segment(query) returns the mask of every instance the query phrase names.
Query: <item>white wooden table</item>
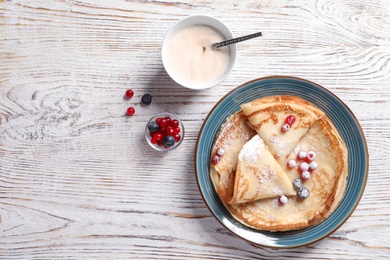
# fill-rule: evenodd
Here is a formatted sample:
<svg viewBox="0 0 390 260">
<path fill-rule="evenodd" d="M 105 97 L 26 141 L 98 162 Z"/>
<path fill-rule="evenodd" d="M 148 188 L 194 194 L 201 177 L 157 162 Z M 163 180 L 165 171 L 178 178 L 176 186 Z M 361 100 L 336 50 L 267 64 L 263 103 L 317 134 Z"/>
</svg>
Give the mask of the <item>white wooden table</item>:
<svg viewBox="0 0 390 260">
<path fill-rule="evenodd" d="M 265 258 L 356 259 L 390 259 L 390 195 L 390 2 L 386 0 L 319 0 L 315 1 L 287 0 L 162 1 L 32 0 L 0 1 L 0 258 L 5 259 L 56 259 L 60 258 L 83 259 L 257 259 Z M 286 250 L 278 250 L 254 246 L 234 236 L 215 219 L 206 207 L 198 190 L 193 165 L 194 148 L 199 130 L 206 116 L 215 103 L 229 91 L 247 81 L 267 75 L 284 75 L 297 76 L 319 83 L 339 96 L 351 109 L 359 120 L 366 135 L 370 156 L 370 172 L 365 192 L 359 205 L 347 222 L 329 237 L 306 247 Z M 175 84 L 167 75 L 162 67 L 160 47 L 166 32 L 176 21 L 188 15 L 201 13 L 214 16 L 227 24 L 236 36 L 262 31 L 265 36 L 238 44 L 239 55 L 233 72 L 221 85 L 205 91 L 190 91 Z M 149 147 L 142 136 L 147 119 L 159 111 L 177 112 L 184 121 L 186 133 L 182 146 L 170 153 L 159 153 Z M 153 95 L 153 103 L 148 107 L 140 106 L 140 98 L 145 92 Z M 127 88 L 133 89 L 136 95 L 129 101 L 122 97 Z M 133 105 L 137 113 L 132 117 L 125 116 L 125 110 Z"/>
</svg>

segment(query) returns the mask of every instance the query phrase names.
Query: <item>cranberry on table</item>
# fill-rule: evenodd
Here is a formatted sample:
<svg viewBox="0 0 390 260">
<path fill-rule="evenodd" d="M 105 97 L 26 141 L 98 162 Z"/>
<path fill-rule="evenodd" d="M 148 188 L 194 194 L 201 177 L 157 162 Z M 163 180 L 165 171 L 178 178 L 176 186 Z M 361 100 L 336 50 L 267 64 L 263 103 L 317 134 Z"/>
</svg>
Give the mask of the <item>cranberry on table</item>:
<svg viewBox="0 0 390 260">
<path fill-rule="evenodd" d="M 133 90 L 129 89 L 125 92 L 125 94 L 126 98 L 130 98 L 133 97 L 134 94 Z"/>
<path fill-rule="evenodd" d="M 133 116 L 135 113 L 135 109 L 133 107 L 129 107 L 127 110 L 127 114 L 131 116 Z"/>
</svg>

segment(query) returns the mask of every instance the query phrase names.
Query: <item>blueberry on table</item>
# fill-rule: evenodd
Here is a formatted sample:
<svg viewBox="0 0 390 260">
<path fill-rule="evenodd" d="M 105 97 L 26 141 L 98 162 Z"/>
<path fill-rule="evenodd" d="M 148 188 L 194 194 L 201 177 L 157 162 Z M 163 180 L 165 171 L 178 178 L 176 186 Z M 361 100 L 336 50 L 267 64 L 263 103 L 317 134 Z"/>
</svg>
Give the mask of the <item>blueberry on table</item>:
<svg viewBox="0 0 390 260">
<path fill-rule="evenodd" d="M 150 105 L 152 101 L 152 96 L 149 94 L 145 94 L 141 97 L 143 98 L 141 99 L 143 104 L 148 105 Z"/>
<path fill-rule="evenodd" d="M 159 130 L 159 126 L 157 122 L 153 121 L 149 122 L 148 126 L 148 130 L 153 133 L 158 131 Z"/>
<path fill-rule="evenodd" d="M 173 136 L 169 135 L 165 135 L 167 136 L 164 136 L 163 141 L 164 146 L 171 147 L 175 144 L 175 140 Z"/>
</svg>

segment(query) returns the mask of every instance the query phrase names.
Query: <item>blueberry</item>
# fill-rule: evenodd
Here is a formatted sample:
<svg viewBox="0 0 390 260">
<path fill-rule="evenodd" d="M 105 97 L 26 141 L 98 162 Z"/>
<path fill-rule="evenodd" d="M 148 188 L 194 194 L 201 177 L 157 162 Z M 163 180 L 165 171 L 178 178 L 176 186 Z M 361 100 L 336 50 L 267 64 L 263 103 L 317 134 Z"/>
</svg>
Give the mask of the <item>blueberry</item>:
<svg viewBox="0 0 390 260">
<path fill-rule="evenodd" d="M 302 186 L 302 182 L 300 178 L 296 178 L 295 180 L 294 178 L 293 185 L 296 189 L 300 189 Z"/>
<path fill-rule="evenodd" d="M 150 105 L 152 101 L 152 96 L 149 94 L 144 94 L 142 97 L 142 103 L 146 105 Z"/>
<path fill-rule="evenodd" d="M 153 133 L 158 131 L 159 127 L 158 123 L 154 121 L 150 121 L 152 122 L 149 122 L 148 126 L 148 130 Z"/>
<path fill-rule="evenodd" d="M 175 141 L 174 137 L 170 135 L 165 135 L 167 136 L 164 136 L 163 140 L 163 144 L 168 147 L 172 147 L 175 143 Z"/>
<path fill-rule="evenodd" d="M 307 188 L 303 187 L 301 187 L 298 191 L 298 195 L 301 199 L 305 199 L 309 197 L 310 193 L 310 192 Z"/>
</svg>

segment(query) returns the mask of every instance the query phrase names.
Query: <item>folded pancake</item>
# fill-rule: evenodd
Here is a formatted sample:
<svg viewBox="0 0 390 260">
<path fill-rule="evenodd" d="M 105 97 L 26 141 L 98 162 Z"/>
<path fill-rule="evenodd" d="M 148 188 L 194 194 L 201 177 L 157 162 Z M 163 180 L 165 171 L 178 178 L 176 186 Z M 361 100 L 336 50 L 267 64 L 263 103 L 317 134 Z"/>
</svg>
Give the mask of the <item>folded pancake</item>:
<svg viewBox="0 0 390 260">
<path fill-rule="evenodd" d="M 286 158 L 291 152 L 299 141 L 316 121 L 324 115 L 322 111 L 309 102 L 299 97 L 293 96 L 272 96 L 254 100 L 241 106 L 244 113 L 252 127 L 253 127 L 264 141 L 271 152 L 281 165 L 285 164 Z M 286 118 L 291 115 L 295 117 L 295 123 L 291 125 L 291 129 L 285 132 L 281 130 Z"/>
<path fill-rule="evenodd" d="M 238 155 L 245 143 L 253 137 L 257 133 L 248 125 L 247 118 L 243 115 L 242 111 L 239 111 L 227 118 L 226 122 L 222 126 L 216 138 L 212 152 L 212 155 L 216 155 L 218 151 L 222 151 L 219 162 L 215 164 L 211 163 L 210 172 L 212 181 L 216 190 L 223 202 L 227 203 L 231 199 L 233 190 L 233 185 L 229 185 L 234 181 L 234 176 L 236 171 L 238 160 Z M 228 190 L 229 186 L 231 190 Z"/>
<path fill-rule="evenodd" d="M 231 204 L 248 202 L 266 198 L 280 197 L 282 195 L 291 196 L 296 194 L 291 181 L 284 172 L 282 168 L 265 145 L 262 139 L 256 134 L 252 139 L 245 144 L 238 155 L 238 164 L 234 183 L 233 196 L 229 203 Z"/>
<path fill-rule="evenodd" d="M 287 160 L 291 159 L 296 160 L 299 165 L 300 160 L 297 154 L 301 151 L 314 151 L 316 155 L 314 161 L 318 167 L 311 171 L 310 178 L 304 182 L 304 186 L 310 190 L 311 195 L 318 207 L 323 209 L 317 212 L 320 214 L 320 220 L 329 216 L 337 207 L 343 198 L 346 188 L 347 183 L 348 165 L 347 161 L 348 151 L 346 146 L 334 125 L 326 115 L 314 124 L 288 157 Z M 291 169 L 285 164 L 284 169 L 291 181 L 302 176 L 302 171 L 298 165 Z"/>
<path fill-rule="evenodd" d="M 342 199 L 346 188 L 348 168 L 347 163 L 347 149 L 343 141 L 335 128 L 329 119 L 325 116 L 315 122 L 304 137 L 303 136 L 287 159 L 297 160 L 297 166 L 291 169 L 287 166 L 283 165 L 285 172 L 291 181 L 300 177 L 301 171 L 297 157 L 299 151 L 315 151 L 316 155 L 315 160 L 318 166 L 311 174 L 308 180 L 303 181 L 303 186 L 309 189 L 310 195 L 307 199 L 302 199 L 297 196 L 290 197 L 287 203 L 283 205 L 279 202 L 277 198 L 264 199 L 246 203 L 235 204 L 229 205 L 228 209 L 234 218 L 245 225 L 261 230 L 278 231 L 296 230 L 312 226 L 317 224 L 329 217 L 331 213 L 335 211 Z"/>
</svg>

